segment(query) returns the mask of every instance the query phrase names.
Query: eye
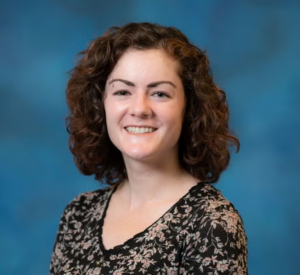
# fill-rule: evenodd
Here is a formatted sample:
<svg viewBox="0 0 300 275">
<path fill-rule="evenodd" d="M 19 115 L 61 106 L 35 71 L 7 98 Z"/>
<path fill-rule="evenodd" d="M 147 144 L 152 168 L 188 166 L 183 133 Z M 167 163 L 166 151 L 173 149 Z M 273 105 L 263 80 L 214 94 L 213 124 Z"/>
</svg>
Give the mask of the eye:
<svg viewBox="0 0 300 275">
<path fill-rule="evenodd" d="M 167 94 L 163 92 L 158 92 L 154 93 L 154 96 L 157 97 L 164 98 L 165 97 L 169 98 L 170 96 Z"/>
<path fill-rule="evenodd" d="M 115 95 L 124 96 L 129 95 L 129 92 L 125 90 L 119 90 L 121 91 L 117 91 L 114 93 L 112 94 Z"/>
</svg>

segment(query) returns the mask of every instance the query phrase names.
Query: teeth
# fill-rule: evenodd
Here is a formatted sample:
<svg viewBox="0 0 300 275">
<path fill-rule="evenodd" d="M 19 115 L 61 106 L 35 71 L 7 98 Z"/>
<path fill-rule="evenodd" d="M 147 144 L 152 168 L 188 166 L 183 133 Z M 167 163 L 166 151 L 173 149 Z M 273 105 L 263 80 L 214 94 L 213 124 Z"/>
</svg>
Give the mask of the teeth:
<svg viewBox="0 0 300 275">
<path fill-rule="evenodd" d="M 125 129 L 129 132 L 136 134 L 140 134 L 149 133 L 155 131 L 155 129 L 154 128 L 144 127 L 126 127 Z"/>
</svg>

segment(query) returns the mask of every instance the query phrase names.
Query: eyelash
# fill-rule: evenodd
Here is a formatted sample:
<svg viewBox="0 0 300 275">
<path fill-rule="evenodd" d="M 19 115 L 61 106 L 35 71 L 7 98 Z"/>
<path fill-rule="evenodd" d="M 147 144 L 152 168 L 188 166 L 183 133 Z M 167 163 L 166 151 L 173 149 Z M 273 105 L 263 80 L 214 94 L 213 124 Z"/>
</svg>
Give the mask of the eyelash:
<svg viewBox="0 0 300 275">
<path fill-rule="evenodd" d="M 124 96 L 128 94 L 129 94 L 129 92 L 125 90 L 122 90 L 115 92 L 114 95 Z"/>
<path fill-rule="evenodd" d="M 164 98 L 165 97 L 169 98 L 171 97 L 167 94 L 163 92 L 157 92 L 153 94 L 156 95 L 160 94 L 163 96 L 156 96 L 159 97 Z"/>
<path fill-rule="evenodd" d="M 156 92 L 153 94 L 155 97 L 164 98 L 169 98 L 171 97 L 167 94 L 163 92 Z M 123 96 L 128 95 L 129 93 L 129 92 L 125 90 L 121 90 L 116 92 L 112 95 Z"/>
</svg>

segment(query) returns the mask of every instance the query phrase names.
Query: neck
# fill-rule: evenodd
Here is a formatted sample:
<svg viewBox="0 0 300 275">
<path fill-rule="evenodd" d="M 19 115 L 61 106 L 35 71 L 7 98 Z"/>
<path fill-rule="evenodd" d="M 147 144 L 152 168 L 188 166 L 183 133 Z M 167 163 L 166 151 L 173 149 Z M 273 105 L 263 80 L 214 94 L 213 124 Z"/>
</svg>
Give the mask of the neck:
<svg viewBox="0 0 300 275">
<path fill-rule="evenodd" d="M 134 210 L 144 206 L 149 206 L 149 205 L 179 198 L 187 192 L 184 192 L 197 183 L 197 180 L 195 179 L 183 169 L 181 167 L 177 156 L 160 157 L 159 160 L 151 161 L 139 161 L 127 158 L 125 155 L 124 160 L 128 176 L 128 180 L 124 181 L 118 188 L 118 192 L 121 198 L 129 210 Z"/>
</svg>

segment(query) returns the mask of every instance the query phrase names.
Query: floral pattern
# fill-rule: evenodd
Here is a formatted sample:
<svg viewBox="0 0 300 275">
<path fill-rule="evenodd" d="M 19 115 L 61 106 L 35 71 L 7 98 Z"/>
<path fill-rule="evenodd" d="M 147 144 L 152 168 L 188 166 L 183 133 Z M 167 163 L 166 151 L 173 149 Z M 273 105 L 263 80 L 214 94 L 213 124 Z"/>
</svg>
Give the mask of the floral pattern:
<svg viewBox="0 0 300 275">
<path fill-rule="evenodd" d="M 146 229 L 124 243 L 108 250 L 104 248 L 102 241 L 102 227 L 109 201 L 115 189 L 111 187 L 79 195 L 68 205 L 62 215 L 50 264 L 50 275 L 68 275 L 79 274 L 90 275 L 111 274 L 115 275 L 136 274 L 164 274 L 173 275 L 178 274 L 195 275 L 199 274 L 212 275 L 247 275 L 247 241 L 241 217 L 232 204 L 222 196 L 221 192 L 211 185 L 198 183 L 160 218 Z"/>
</svg>

